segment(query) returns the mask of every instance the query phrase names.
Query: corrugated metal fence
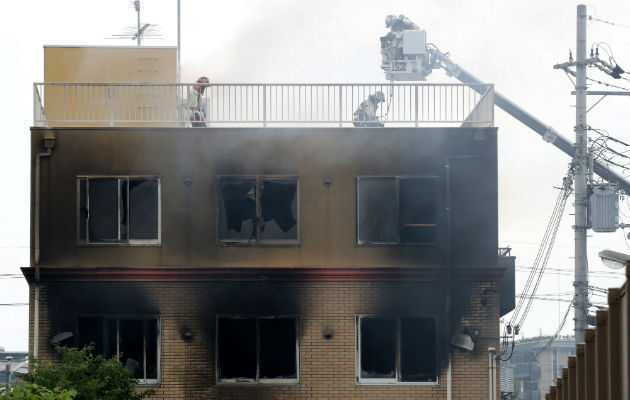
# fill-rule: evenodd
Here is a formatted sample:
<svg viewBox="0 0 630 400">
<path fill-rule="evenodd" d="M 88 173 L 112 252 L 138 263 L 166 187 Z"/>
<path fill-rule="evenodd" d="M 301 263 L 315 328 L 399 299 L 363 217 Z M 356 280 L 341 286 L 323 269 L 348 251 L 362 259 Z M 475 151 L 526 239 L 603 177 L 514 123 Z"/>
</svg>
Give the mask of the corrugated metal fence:
<svg viewBox="0 0 630 400">
<path fill-rule="evenodd" d="M 621 288 L 609 289 L 608 294 L 608 310 L 600 310 L 596 312 L 596 327 L 585 329 L 585 343 L 576 344 L 576 355 L 568 358 L 568 368 L 564 368 L 562 372 L 562 378 L 558 378 L 556 386 L 551 386 L 544 399 L 554 400 L 630 400 L 630 370 L 629 363 L 630 341 L 629 329 L 630 323 L 630 295 L 628 291 L 628 279 L 630 275 L 630 261 L 626 266 L 626 280 Z"/>
</svg>

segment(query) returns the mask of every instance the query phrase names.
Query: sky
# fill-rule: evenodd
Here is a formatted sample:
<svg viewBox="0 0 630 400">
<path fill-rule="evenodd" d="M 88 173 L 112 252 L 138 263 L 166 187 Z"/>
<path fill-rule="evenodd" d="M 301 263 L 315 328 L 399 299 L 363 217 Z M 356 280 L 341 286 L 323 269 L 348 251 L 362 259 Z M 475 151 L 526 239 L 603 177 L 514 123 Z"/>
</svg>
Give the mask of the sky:
<svg viewBox="0 0 630 400">
<path fill-rule="evenodd" d="M 567 61 L 571 48 L 575 55 L 576 2 L 540 0 L 521 1 L 482 0 L 466 2 L 451 0 L 317 0 L 235 0 L 229 1 L 181 0 L 181 44 L 182 82 L 190 82 L 204 74 L 216 83 L 386 83 L 380 64 L 380 37 L 386 33 L 384 19 L 387 14 L 404 14 L 426 31 L 428 40 L 451 55 L 452 60 L 508 98 L 573 141 L 575 114 L 572 84 L 562 72 L 553 69 L 554 64 Z M 0 16 L 0 80 L 4 95 L 0 97 L 0 176 L 3 183 L 0 212 L 0 345 L 7 350 L 23 351 L 28 348 L 28 306 L 28 287 L 18 268 L 29 265 L 29 128 L 32 124 L 32 83 L 43 81 L 43 45 L 134 45 L 133 41 L 109 39 L 137 22 L 130 0 L 35 0 L 4 2 Z M 517 264 L 516 291 L 520 293 L 533 263 L 570 159 L 565 155 L 497 107 L 494 121 L 499 130 L 499 246 L 511 246 Z M 556 300 L 536 300 L 523 326 L 522 337 L 555 333 L 572 297 L 573 251 L 573 204 L 570 198 L 566 208 L 548 268 L 537 293 Z M 608 42 L 619 65 L 630 72 L 630 3 L 626 0 L 603 0 L 587 3 L 588 14 L 594 18 L 588 24 L 587 44 Z M 606 269 L 597 256 L 598 251 L 608 248 L 630 254 L 629 229 L 606 234 L 589 232 L 590 285 L 604 288 L 620 286 L 624 280 L 622 271 Z M 608 97 L 588 113 L 588 124 L 630 143 L 630 97 Z M 176 46 L 176 0 L 143 0 L 142 23 L 159 24 L 161 39 L 146 41 L 145 45 Z M 598 71 L 589 69 L 589 77 L 630 88 L 629 81 L 613 81 Z M 630 204 L 626 196 L 620 203 L 620 218 L 630 224 Z M 429 77 L 429 83 L 457 82 L 438 70 Z M 560 334 L 572 333 L 572 311 Z M 593 294 L 592 303 L 604 304 L 606 299 Z M 592 90 L 613 90 L 593 84 Z M 589 97 L 589 107 L 596 101 Z"/>
</svg>

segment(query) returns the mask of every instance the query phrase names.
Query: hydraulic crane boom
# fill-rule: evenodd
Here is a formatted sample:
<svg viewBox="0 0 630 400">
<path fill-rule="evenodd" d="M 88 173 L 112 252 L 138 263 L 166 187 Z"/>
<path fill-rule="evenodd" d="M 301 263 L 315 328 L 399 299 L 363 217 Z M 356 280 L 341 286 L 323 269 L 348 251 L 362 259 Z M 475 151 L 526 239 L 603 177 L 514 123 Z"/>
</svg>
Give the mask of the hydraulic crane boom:
<svg viewBox="0 0 630 400">
<path fill-rule="evenodd" d="M 522 123 L 537 133 L 546 141 L 552 144 L 572 158 L 575 154 L 575 149 L 573 143 L 568 140 L 553 128 L 547 125 L 496 91 L 494 94 L 495 104 Z M 449 57 L 435 48 L 427 48 L 431 62 L 431 68 L 438 67 L 444 68 L 448 74 L 454 77 L 463 83 L 472 84 L 482 83 L 482 81 L 451 61 Z M 630 194 L 630 183 L 617 173 L 611 170 L 605 165 L 596 160 L 593 160 L 593 172 L 607 181 L 613 183 L 617 183 L 626 194 Z"/>
</svg>

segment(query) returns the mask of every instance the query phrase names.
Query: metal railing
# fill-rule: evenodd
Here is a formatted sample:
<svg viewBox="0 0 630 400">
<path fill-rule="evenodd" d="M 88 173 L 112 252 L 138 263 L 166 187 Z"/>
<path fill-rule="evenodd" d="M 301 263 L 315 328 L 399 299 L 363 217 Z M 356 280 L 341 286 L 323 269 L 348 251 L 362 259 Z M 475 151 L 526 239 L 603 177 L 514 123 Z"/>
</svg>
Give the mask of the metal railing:
<svg viewBox="0 0 630 400">
<path fill-rule="evenodd" d="M 381 103 L 377 111 L 378 120 L 386 126 L 494 126 L 494 93 L 492 84 L 387 84 L 211 84 L 206 86 L 202 98 L 206 126 L 216 127 L 225 126 L 353 126 L 354 113 L 359 104 L 378 91 L 385 95 L 385 102 Z M 72 83 L 34 83 L 34 126 L 190 126 L 191 116 L 188 106 L 194 84 Z"/>
</svg>

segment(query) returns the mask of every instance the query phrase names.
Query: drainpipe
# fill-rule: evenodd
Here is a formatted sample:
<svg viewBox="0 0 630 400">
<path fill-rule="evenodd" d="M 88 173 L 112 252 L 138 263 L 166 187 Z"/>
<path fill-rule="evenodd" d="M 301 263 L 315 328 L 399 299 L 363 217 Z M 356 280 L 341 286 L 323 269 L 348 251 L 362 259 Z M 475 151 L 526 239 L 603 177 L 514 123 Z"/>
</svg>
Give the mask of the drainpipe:
<svg viewBox="0 0 630 400">
<path fill-rule="evenodd" d="M 41 159 L 51 155 L 55 144 L 55 140 L 54 136 L 45 135 L 43 141 L 45 152 L 36 154 L 35 159 L 35 195 L 34 228 L 34 262 L 35 272 L 34 315 L 33 346 L 33 356 L 37 359 L 39 351 L 39 313 L 40 291 L 40 270 L 39 266 L 40 260 L 40 209 L 41 163 Z"/>
<path fill-rule="evenodd" d="M 452 283 L 452 215 L 451 192 L 451 170 L 453 166 L 452 162 L 458 160 L 475 159 L 479 157 L 475 155 L 455 155 L 446 157 L 444 164 L 445 173 L 445 195 L 446 243 L 446 259 L 445 259 L 447 271 L 446 300 L 447 332 L 448 361 L 447 376 L 447 400 L 451 400 L 452 396 L 452 361 L 450 345 L 450 339 L 452 335 L 451 323 Z"/>
<path fill-rule="evenodd" d="M 447 337 L 448 358 L 447 381 L 447 400 L 452 400 L 452 361 L 450 345 L 451 331 L 451 282 L 452 278 L 451 273 L 451 204 L 450 181 L 450 175 L 451 163 L 449 158 L 447 158 L 444 165 L 445 173 L 446 199 L 445 198 L 446 205 L 445 209 L 446 213 L 446 260 L 447 274 L 446 297 Z"/>
<path fill-rule="evenodd" d="M 448 357 L 447 380 L 447 400 L 452 400 L 452 380 L 451 361 L 452 363 L 451 356 L 450 352 L 449 350 Z"/>
<path fill-rule="evenodd" d="M 497 387 L 496 386 L 496 350 L 493 346 L 488 348 L 489 364 L 489 400 L 496 400 Z"/>
</svg>

